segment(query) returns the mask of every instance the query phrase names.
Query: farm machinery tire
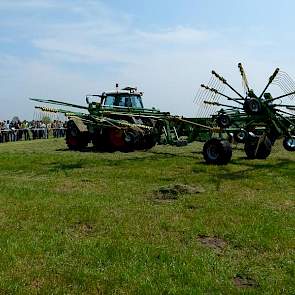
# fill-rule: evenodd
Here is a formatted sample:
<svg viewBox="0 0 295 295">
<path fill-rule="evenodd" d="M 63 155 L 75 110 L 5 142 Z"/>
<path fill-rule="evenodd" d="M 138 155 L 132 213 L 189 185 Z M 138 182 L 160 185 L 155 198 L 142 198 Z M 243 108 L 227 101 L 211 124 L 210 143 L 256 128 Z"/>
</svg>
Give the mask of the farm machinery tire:
<svg viewBox="0 0 295 295">
<path fill-rule="evenodd" d="M 248 134 L 246 130 L 241 129 L 241 130 L 234 132 L 233 137 L 234 141 L 237 143 L 245 143 L 246 139 L 247 141 Z"/>
<path fill-rule="evenodd" d="M 270 139 L 266 136 L 264 136 L 264 138 L 261 142 L 261 137 L 257 136 L 252 136 L 248 138 L 249 139 L 245 142 L 244 149 L 248 159 L 265 159 L 270 155 L 272 147 L 272 143 Z"/>
<path fill-rule="evenodd" d="M 232 149 L 230 143 L 228 142 L 229 141 L 212 138 L 205 143 L 203 149 L 203 155 L 205 160 L 207 164 L 224 165 L 228 163 L 231 159 L 232 155 Z"/>
<path fill-rule="evenodd" d="M 283 147 L 286 149 L 284 150 L 291 151 L 295 151 L 295 136 L 290 136 L 292 137 L 285 137 L 283 141 Z"/>
<path fill-rule="evenodd" d="M 81 150 L 87 147 L 88 143 L 88 136 L 89 138 L 88 132 L 80 132 L 74 122 L 70 121 L 69 120 L 66 132 L 66 143 L 69 149 L 72 150 Z"/>
<path fill-rule="evenodd" d="M 217 118 L 216 120 L 218 127 L 223 128 L 227 128 L 229 127 L 231 123 L 231 119 L 230 116 L 229 116 L 225 114 L 220 114 Z"/>
<path fill-rule="evenodd" d="M 261 103 L 258 99 L 254 98 L 249 99 L 245 100 L 243 108 L 244 108 L 244 110 L 247 114 L 251 114 L 253 115 L 258 114 L 262 111 L 262 107 Z"/>
</svg>

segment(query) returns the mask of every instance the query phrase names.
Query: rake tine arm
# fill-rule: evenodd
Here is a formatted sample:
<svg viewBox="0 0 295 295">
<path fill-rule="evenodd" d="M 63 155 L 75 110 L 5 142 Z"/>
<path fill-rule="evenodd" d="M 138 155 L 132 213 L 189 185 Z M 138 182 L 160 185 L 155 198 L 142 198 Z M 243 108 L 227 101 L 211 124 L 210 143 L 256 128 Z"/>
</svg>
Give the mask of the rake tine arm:
<svg viewBox="0 0 295 295">
<path fill-rule="evenodd" d="M 289 115 L 294 116 L 294 114 L 284 111 L 280 110 L 276 110 L 279 112 Z"/>
<path fill-rule="evenodd" d="M 248 92 L 250 91 L 250 90 L 246 74 L 245 73 L 244 69 L 241 62 L 240 64 L 239 62 L 238 67 L 239 68 L 242 79 L 246 87 Z"/>
<path fill-rule="evenodd" d="M 283 114 L 277 113 L 278 116 L 282 118 L 282 119 L 286 121 L 291 125 L 295 124 L 287 118 L 288 117 L 281 115 Z"/>
<path fill-rule="evenodd" d="M 241 98 L 244 99 L 244 97 L 236 90 L 226 81 L 226 79 L 221 76 L 213 70 L 212 73 L 212 74 L 224 84 L 227 86 Z"/>
<path fill-rule="evenodd" d="M 58 113 L 59 111 L 56 109 L 50 108 L 39 106 L 35 106 L 35 109 L 39 109 L 44 112 Z"/>
<path fill-rule="evenodd" d="M 52 104 L 58 105 L 71 107 L 75 108 L 86 109 L 87 111 L 88 107 L 74 104 L 65 102 L 59 101 L 48 99 L 29 98 L 30 100 L 43 103 Z"/>
<path fill-rule="evenodd" d="M 85 114 L 78 112 L 72 112 L 67 110 L 51 108 L 46 107 L 42 106 L 35 106 L 35 109 L 38 109 L 42 111 L 42 112 L 55 113 L 61 113 L 66 115 L 67 117 L 70 114 L 78 115 L 82 116 Z"/>
<path fill-rule="evenodd" d="M 290 96 L 295 94 L 295 91 L 288 93 L 277 97 L 273 98 L 270 100 L 268 101 L 273 101 L 277 99 L 279 99 Z"/>
<path fill-rule="evenodd" d="M 275 104 L 272 106 L 279 107 L 288 107 L 295 108 L 295 106 L 286 104 Z"/>
<path fill-rule="evenodd" d="M 224 104 L 223 104 L 216 102 L 204 101 L 205 104 L 213 105 L 218 106 L 222 106 L 231 108 L 236 109 L 240 109 L 242 110 L 243 108 L 232 106 Z"/>
<path fill-rule="evenodd" d="M 276 68 L 276 69 L 272 75 L 270 77 L 268 82 L 266 86 L 262 92 L 259 97 L 259 99 L 261 99 L 263 95 L 273 81 L 279 72 L 279 68 Z"/>
<path fill-rule="evenodd" d="M 229 100 L 234 101 L 237 103 L 242 104 L 242 103 L 238 101 L 243 99 L 239 98 L 233 98 L 224 94 L 220 92 L 216 89 L 215 88 L 211 88 L 203 84 L 201 84 L 201 87 L 216 94 L 217 94 L 226 98 Z"/>
</svg>

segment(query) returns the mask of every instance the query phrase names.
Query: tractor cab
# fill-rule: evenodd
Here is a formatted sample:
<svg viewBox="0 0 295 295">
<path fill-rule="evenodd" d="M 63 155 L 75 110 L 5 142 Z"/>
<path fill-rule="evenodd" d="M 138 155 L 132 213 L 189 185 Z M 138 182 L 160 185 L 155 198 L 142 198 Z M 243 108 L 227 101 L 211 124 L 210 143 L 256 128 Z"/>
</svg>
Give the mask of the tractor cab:
<svg viewBox="0 0 295 295">
<path fill-rule="evenodd" d="M 101 98 L 101 103 L 102 107 L 107 108 L 128 108 L 143 109 L 142 97 L 143 93 L 137 91 L 137 88 L 131 87 L 126 87 L 120 90 L 111 91 L 102 93 Z"/>
</svg>

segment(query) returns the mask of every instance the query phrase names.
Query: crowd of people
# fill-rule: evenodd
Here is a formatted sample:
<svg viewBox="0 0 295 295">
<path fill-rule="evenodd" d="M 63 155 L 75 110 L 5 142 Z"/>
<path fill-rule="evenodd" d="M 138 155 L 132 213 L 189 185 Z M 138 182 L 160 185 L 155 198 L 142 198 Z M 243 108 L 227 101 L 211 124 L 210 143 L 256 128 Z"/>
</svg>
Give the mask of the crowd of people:
<svg viewBox="0 0 295 295">
<path fill-rule="evenodd" d="M 55 120 L 49 123 L 44 122 L 35 120 L 31 121 L 23 120 L 25 121 L 15 120 L 11 121 L 8 120 L 4 121 L 0 121 L 0 143 L 16 141 L 27 140 L 43 139 L 47 139 L 52 136 L 52 137 L 56 138 L 65 136 L 66 123 L 58 120 Z"/>
</svg>

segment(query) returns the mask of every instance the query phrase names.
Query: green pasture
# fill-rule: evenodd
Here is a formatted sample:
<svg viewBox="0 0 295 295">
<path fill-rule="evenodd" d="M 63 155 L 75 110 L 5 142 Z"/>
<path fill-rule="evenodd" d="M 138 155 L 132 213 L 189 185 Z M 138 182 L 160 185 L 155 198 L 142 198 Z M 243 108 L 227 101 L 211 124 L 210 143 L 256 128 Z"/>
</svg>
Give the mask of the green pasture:
<svg viewBox="0 0 295 295">
<path fill-rule="evenodd" d="M 184 147 L 157 146 L 148 152 L 120 153 L 73 152 L 66 149 L 63 139 L 51 139 L 26 142 L 0 144 L 0 294 L 295 294 L 295 154 L 284 151 L 279 145 L 267 160 L 246 160 L 242 148 L 234 149 L 232 162 L 226 166 L 208 166 L 204 164 L 201 152 L 202 144 L 194 144 Z"/>
</svg>

